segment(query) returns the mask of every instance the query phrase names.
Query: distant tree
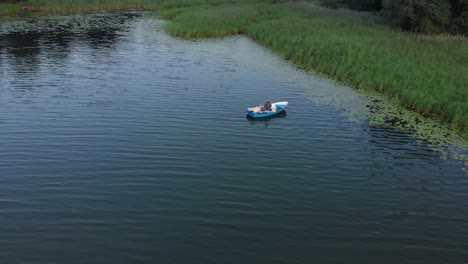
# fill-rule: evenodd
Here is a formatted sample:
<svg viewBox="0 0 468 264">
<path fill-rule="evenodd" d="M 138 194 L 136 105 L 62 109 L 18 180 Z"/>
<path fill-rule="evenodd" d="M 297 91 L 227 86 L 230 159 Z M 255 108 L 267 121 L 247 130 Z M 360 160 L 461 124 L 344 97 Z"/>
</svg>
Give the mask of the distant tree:
<svg viewBox="0 0 468 264">
<path fill-rule="evenodd" d="M 431 33 L 447 32 L 468 35 L 468 0 L 321 0 L 323 5 L 330 8 L 346 8 L 363 11 L 381 11 L 380 14 L 384 16 L 389 23 L 408 31 Z"/>
<path fill-rule="evenodd" d="M 417 32 L 422 32 L 435 33 L 445 31 L 451 21 L 451 5 L 450 0 L 383 0 L 383 12 L 389 21 L 401 27 L 402 29 Z"/>
<path fill-rule="evenodd" d="M 346 2 L 348 3 L 347 4 L 350 9 L 352 9 L 364 11 L 378 11 L 382 9 L 382 0 L 350 0 Z"/>
<path fill-rule="evenodd" d="M 329 8 L 336 9 L 344 6 L 346 2 L 346 0 L 320 0 L 321 4 Z"/>
<path fill-rule="evenodd" d="M 363 11 L 378 11 L 382 9 L 382 0 L 322 0 L 322 2 L 326 7 L 333 8 L 346 8 Z"/>
<path fill-rule="evenodd" d="M 463 34 L 468 35 L 468 0 L 451 0 L 451 21 L 450 26 L 449 28 L 452 33 L 459 33 Z"/>
</svg>

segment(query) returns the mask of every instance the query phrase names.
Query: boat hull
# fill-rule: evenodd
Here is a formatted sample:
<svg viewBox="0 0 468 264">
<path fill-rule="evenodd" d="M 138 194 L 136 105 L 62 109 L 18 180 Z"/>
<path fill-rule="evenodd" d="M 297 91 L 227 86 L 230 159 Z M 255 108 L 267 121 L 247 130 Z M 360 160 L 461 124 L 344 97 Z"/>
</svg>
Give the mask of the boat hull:
<svg viewBox="0 0 468 264">
<path fill-rule="evenodd" d="M 283 112 L 287 106 L 288 102 L 284 101 L 286 102 L 281 102 L 273 103 L 272 106 L 272 110 L 274 111 L 261 111 L 259 107 L 248 108 L 247 111 L 247 115 L 255 119 L 262 118 L 266 118 L 276 116 Z"/>
</svg>

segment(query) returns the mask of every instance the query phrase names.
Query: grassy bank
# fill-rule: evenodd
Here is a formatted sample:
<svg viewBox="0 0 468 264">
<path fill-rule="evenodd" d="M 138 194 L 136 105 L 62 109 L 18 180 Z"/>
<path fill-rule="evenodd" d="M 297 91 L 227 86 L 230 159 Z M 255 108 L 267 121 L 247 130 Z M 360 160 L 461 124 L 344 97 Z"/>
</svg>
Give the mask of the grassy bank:
<svg viewBox="0 0 468 264">
<path fill-rule="evenodd" d="M 103 10 L 164 10 L 183 7 L 188 7 L 204 5 L 217 5 L 229 3 L 236 3 L 242 1 L 254 2 L 257 0 L 75 0 L 71 1 L 59 0 L 29 0 L 25 1 L 20 1 L 9 3 L 0 3 L 0 15 L 8 16 L 30 12 L 38 12 L 48 14 L 59 14 L 74 13 L 91 12 Z"/>
<path fill-rule="evenodd" d="M 272 49 L 302 68 L 320 72 L 364 90 L 375 90 L 387 96 L 399 104 L 427 116 L 432 116 L 450 124 L 468 139 L 468 40 L 462 37 L 446 36 L 424 36 L 393 31 L 378 24 L 372 16 L 347 11 L 326 9 L 303 3 L 269 4 L 248 4 L 244 3 L 218 6 L 197 6 L 167 9 L 163 13 L 164 17 L 173 20 L 166 28 L 173 35 L 184 38 L 201 37 L 215 37 L 240 33 L 244 33 L 260 43 Z"/>
<path fill-rule="evenodd" d="M 142 0 L 79 0 L 73 1 L 51 0 L 29 0 L 29 1 L 11 4 L 0 4 L 0 15 L 14 15 L 28 13 L 64 14 L 69 13 L 74 13 L 93 12 L 103 10 L 155 10 L 159 8 L 162 1 Z"/>
<path fill-rule="evenodd" d="M 0 16 L 8 15 L 16 13 L 20 10 L 21 10 L 21 6 L 19 4 L 9 3 L 0 3 Z"/>
</svg>

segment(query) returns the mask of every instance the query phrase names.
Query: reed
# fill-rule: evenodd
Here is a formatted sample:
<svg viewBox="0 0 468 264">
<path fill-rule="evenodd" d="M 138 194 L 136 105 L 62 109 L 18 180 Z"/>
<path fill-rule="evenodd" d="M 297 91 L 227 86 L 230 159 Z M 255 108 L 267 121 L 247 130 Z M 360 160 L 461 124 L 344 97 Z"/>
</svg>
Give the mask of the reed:
<svg viewBox="0 0 468 264">
<path fill-rule="evenodd" d="M 7 13 L 2 13 L 5 15 L 9 15 L 21 12 L 28 12 L 28 11 L 57 14 L 74 13 L 94 12 L 102 10 L 155 10 L 159 8 L 162 3 L 168 0 L 151 1 L 153 0 L 76 0 L 72 1 L 60 0 L 30 0 L 16 4 L 10 4 L 13 6 L 11 11 Z M 4 4 L 0 4 L 0 13 Z"/>
<path fill-rule="evenodd" d="M 17 4 L 7 3 L 0 3 L 0 16 L 4 15 L 8 15 L 10 14 L 17 13 L 20 9 L 21 11 L 21 6 Z"/>
<path fill-rule="evenodd" d="M 90 12 L 102 10 L 126 10 L 130 9 L 147 10 L 155 10 L 185 7 L 198 6 L 203 4 L 206 5 L 213 5 L 238 2 L 238 0 L 75 0 L 71 1 L 67 0 L 28 0 L 20 4 L 15 4 L 12 12 L 16 12 L 24 9 L 39 11 L 47 13 L 69 13 Z"/>
<path fill-rule="evenodd" d="M 211 8 L 205 5 L 192 8 L 178 8 L 163 12 L 163 16 L 167 18 L 173 18 L 173 23 L 169 23 L 166 29 L 174 35 L 185 38 L 202 37 L 222 37 L 227 35 L 247 33 L 247 27 L 256 22 L 260 17 L 255 6 L 242 4 L 231 4 L 229 5 L 224 5 Z M 193 26 L 188 27 L 189 24 Z"/>
</svg>

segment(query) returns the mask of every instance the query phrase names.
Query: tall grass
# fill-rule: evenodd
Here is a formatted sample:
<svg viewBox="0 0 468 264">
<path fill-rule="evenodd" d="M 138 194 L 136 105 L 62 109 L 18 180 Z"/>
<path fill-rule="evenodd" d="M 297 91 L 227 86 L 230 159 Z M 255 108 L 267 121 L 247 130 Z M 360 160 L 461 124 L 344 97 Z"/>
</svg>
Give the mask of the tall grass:
<svg viewBox="0 0 468 264">
<path fill-rule="evenodd" d="M 174 18 L 173 23 L 168 24 L 167 28 L 171 33 L 180 37 L 188 38 L 195 37 L 219 37 L 233 34 L 246 33 L 247 31 L 247 27 L 256 22 L 260 18 L 256 8 L 252 5 L 238 4 L 234 5 L 229 5 L 217 6 L 216 8 L 210 8 L 207 6 L 199 6 L 195 8 L 191 8 L 189 12 L 187 8 L 180 8 L 174 9 L 162 13 L 167 18 Z M 191 27 L 187 27 L 190 23 Z"/>
<path fill-rule="evenodd" d="M 374 90 L 386 95 L 401 104 L 424 115 L 436 117 L 451 124 L 462 132 L 464 137 L 468 139 L 468 39 L 460 37 L 423 36 L 393 31 L 382 26 L 375 18 L 368 14 L 361 14 L 288 3 L 275 5 L 263 4 L 226 5 L 215 7 L 198 7 L 164 11 L 172 17 L 172 21 L 166 29 L 175 36 L 188 37 L 222 36 L 226 34 L 244 33 L 262 44 L 271 48 L 287 59 L 291 60 L 302 68 L 321 72 L 361 89 Z"/>
<path fill-rule="evenodd" d="M 0 4 L 0 15 L 8 15 L 22 11 L 22 7 L 26 8 L 30 11 L 38 11 L 46 13 L 70 13 L 85 12 L 103 10 L 125 10 L 129 9 L 152 10 L 157 10 L 206 5 L 217 5 L 229 3 L 246 2 L 259 1 L 257 0 L 72 0 L 29 0 L 16 4 Z"/>
<path fill-rule="evenodd" d="M 48 13 L 70 13 L 85 12 L 103 10 L 125 10 L 130 9 L 151 10 L 155 10 L 159 8 L 163 2 L 169 0 L 75 0 L 71 1 L 65 0 L 30 0 L 17 4 L 13 4 L 15 7 L 14 11 L 16 12 L 22 11 L 23 8 L 32 11 L 36 11 Z M 12 14 L 13 12 L 4 13 L 5 15 Z M 5 4 L 0 4 L 0 7 Z"/>
<path fill-rule="evenodd" d="M 6 15 L 18 12 L 20 9 L 21 8 L 20 5 L 16 4 L 8 3 L 0 3 L 0 15 Z"/>
<path fill-rule="evenodd" d="M 177 8 L 199 7 L 203 5 L 208 6 L 237 3 L 280 2 L 289 1 L 287 0 L 72 0 L 26 0 L 16 4 L 8 4 L 0 3 L 0 15 L 7 15 L 21 11 L 23 6 L 30 11 L 38 11 L 48 13 L 71 13 L 103 10 L 119 10 L 132 9 L 155 10 L 167 10 Z"/>
</svg>

